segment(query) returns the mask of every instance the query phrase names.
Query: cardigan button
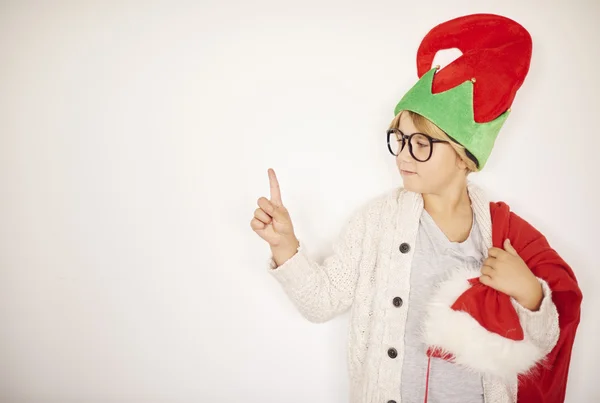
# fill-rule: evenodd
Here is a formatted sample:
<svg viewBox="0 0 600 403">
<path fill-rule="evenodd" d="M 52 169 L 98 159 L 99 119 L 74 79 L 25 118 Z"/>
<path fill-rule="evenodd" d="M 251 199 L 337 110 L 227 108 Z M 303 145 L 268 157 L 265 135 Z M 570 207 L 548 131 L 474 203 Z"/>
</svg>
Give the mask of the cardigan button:
<svg viewBox="0 0 600 403">
<path fill-rule="evenodd" d="M 410 246 L 409 244 L 404 242 L 404 243 L 401 244 L 399 250 L 400 248 L 400 252 L 404 254 L 408 253 L 410 250 Z"/>
<path fill-rule="evenodd" d="M 391 358 L 396 358 L 398 354 L 396 349 L 395 348 L 392 348 L 388 349 L 388 356 Z"/>
<path fill-rule="evenodd" d="M 393 305 L 397 307 L 401 307 L 403 303 L 403 302 L 402 298 L 398 297 L 394 297 L 396 298 L 393 298 Z"/>
</svg>

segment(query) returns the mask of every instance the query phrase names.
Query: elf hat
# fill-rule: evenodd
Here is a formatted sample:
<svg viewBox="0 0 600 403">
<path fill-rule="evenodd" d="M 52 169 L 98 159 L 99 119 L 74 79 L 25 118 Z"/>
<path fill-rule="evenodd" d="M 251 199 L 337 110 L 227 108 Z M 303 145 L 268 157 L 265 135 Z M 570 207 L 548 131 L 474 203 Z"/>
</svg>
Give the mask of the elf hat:
<svg viewBox="0 0 600 403">
<path fill-rule="evenodd" d="M 419 79 L 397 104 L 394 110 L 395 117 L 401 110 L 409 110 L 423 115 L 447 133 L 452 139 L 466 148 L 467 153 L 480 170 L 485 166 L 499 131 L 510 113 L 510 107 L 529 70 L 532 48 L 531 36 L 525 28 L 509 18 L 492 14 L 473 14 L 456 18 L 437 25 L 422 40 L 417 53 L 417 71 Z M 438 50 L 458 48 L 463 54 L 442 69 L 431 65 Z"/>
</svg>

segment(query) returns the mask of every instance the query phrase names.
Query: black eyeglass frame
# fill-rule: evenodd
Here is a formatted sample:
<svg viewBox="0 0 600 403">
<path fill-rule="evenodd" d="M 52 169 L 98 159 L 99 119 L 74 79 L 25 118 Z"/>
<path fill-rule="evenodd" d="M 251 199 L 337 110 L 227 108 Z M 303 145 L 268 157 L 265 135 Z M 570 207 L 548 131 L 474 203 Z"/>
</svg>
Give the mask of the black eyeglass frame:
<svg viewBox="0 0 600 403">
<path fill-rule="evenodd" d="M 410 155 L 416 160 L 420 162 L 426 162 L 431 158 L 433 150 L 433 143 L 450 143 L 447 141 L 433 138 L 425 133 L 421 133 L 417 132 L 410 135 L 404 134 L 401 130 L 397 129 L 387 129 L 387 144 L 389 152 L 394 156 L 398 156 L 400 154 L 394 154 L 390 142 L 390 137 L 392 133 L 396 134 L 397 140 L 401 139 L 402 141 L 401 147 L 399 153 L 401 153 L 405 146 L 407 141 L 408 141 Z M 419 159 L 414 155 L 412 145 L 412 138 L 416 135 L 420 135 L 425 137 L 429 142 L 429 154 L 427 158 L 423 160 Z"/>
</svg>

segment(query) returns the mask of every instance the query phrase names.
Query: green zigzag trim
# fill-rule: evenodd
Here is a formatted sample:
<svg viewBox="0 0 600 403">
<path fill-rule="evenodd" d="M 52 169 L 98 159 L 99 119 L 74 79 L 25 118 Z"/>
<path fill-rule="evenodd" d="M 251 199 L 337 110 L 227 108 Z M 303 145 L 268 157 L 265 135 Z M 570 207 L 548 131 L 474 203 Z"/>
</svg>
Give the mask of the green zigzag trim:
<svg viewBox="0 0 600 403">
<path fill-rule="evenodd" d="M 474 121 L 473 99 L 473 82 L 468 80 L 449 90 L 436 94 L 431 93 L 433 78 L 437 68 L 431 68 L 403 97 L 394 108 L 394 117 L 402 110 L 409 110 L 420 114 L 429 119 L 473 154 L 479 160 L 479 171 L 485 166 L 501 127 L 510 113 L 509 109 L 492 121 L 485 123 L 478 123 Z"/>
</svg>

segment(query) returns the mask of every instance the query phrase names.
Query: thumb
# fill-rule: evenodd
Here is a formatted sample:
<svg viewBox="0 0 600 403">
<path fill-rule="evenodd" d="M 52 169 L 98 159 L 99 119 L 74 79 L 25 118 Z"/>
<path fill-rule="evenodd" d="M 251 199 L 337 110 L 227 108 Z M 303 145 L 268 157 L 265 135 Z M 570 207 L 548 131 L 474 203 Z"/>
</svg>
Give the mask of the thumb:
<svg viewBox="0 0 600 403">
<path fill-rule="evenodd" d="M 275 221 L 281 222 L 282 223 L 288 221 L 290 221 L 290 215 L 286 207 L 282 205 L 278 205 L 272 202 L 269 203 L 270 211 L 268 211 L 269 215 L 271 215 Z"/>
<path fill-rule="evenodd" d="M 517 252 L 510 242 L 510 239 L 506 238 L 504 242 L 504 248 L 506 251 L 512 255 L 517 256 L 519 256 Z"/>
</svg>

